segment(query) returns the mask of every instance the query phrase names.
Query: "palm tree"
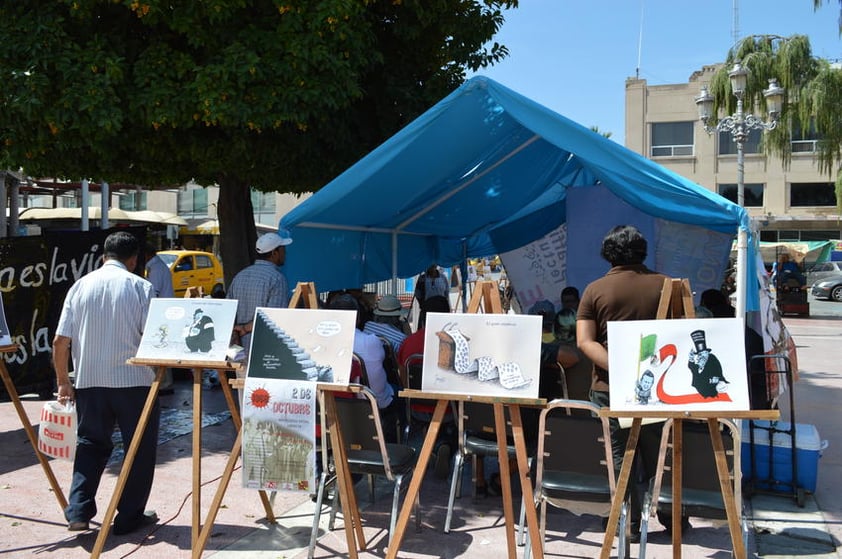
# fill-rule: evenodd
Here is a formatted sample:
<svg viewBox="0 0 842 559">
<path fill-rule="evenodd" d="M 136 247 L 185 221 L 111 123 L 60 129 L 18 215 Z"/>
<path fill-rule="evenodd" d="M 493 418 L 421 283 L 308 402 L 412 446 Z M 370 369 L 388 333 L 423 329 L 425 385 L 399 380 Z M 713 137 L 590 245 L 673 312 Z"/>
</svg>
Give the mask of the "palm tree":
<svg viewBox="0 0 842 559">
<path fill-rule="evenodd" d="M 832 0 L 813 0 L 814 7 L 814 11 L 818 11 L 825 2 L 830 3 Z M 842 37 L 842 0 L 839 0 L 840 8 L 840 15 L 838 21 L 839 33 Z"/>
</svg>

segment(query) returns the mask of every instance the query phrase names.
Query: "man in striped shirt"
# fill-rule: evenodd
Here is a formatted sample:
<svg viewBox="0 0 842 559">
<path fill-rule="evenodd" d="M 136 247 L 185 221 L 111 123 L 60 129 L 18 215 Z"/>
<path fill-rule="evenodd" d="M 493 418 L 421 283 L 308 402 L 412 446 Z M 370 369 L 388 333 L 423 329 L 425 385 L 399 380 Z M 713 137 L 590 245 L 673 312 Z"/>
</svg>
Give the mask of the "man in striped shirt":
<svg viewBox="0 0 842 559">
<path fill-rule="evenodd" d="M 53 355 L 60 402 L 75 401 L 78 418 L 78 440 L 68 504 L 64 512 L 70 531 L 86 531 L 97 510 L 95 499 L 98 485 L 113 448 L 112 435 L 115 424 L 119 427 L 124 445 L 128 446 L 137 428 L 139 419 L 155 375 L 151 368 L 126 364 L 127 360 L 135 356 L 140 343 L 153 289 L 151 283 L 132 272 L 137 266 L 139 243 L 132 234 L 120 231 L 107 236 L 104 245 L 104 264 L 75 282 L 66 296 L 53 343 Z M 113 534 L 126 534 L 158 519 L 144 510 L 151 490 L 155 468 L 160 409 L 156 401 L 118 506 L 113 528 Z M 71 356 L 75 373 L 75 386 L 70 383 L 68 363 Z"/>
</svg>

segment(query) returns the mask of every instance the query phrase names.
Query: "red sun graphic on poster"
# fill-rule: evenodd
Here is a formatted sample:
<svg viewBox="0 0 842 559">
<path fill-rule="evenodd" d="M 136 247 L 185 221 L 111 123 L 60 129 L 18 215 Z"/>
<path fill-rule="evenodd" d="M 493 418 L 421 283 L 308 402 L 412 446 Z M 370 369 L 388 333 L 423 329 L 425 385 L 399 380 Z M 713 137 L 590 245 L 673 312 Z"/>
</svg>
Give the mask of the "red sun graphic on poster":
<svg viewBox="0 0 842 559">
<path fill-rule="evenodd" d="M 253 407 L 260 408 L 265 408 L 269 404 L 270 398 L 270 394 L 266 389 L 262 388 L 257 388 L 251 392 L 250 398 L 250 402 Z"/>
</svg>

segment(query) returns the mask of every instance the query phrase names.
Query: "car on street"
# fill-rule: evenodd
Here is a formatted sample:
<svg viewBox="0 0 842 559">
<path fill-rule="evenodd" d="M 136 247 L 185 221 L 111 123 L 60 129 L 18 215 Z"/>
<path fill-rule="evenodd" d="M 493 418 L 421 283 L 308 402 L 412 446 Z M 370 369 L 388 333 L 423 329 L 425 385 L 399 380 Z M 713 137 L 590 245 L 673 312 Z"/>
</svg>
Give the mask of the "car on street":
<svg viewBox="0 0 842 559">
<path fill-rule="evenodd" d="M 842 273 L 839 274 L 823 278 L 812 284 L 811 293 L 816 299 L 825 299 L 838 302 L 842 302 Z"/>
<path fill-rule="evenodd" d="M 171 271 L 174 294 L 177 297 L 183 297 L 188 287 L 201 287 L 204 295 L 212 295 L 215 291 L 224 290 L 224 279 L 222 265 L 213 253 L 187 250 L 164 250 L 156 254 L 165 262 Z"/>
<path fill-rule="evenodd" d="M 828 261 L 815 264 L 807 270 L 806 277 L 806 285 L 812 286 L 817 281 L 825 278 L 837 275 L 842 274 L 842 262 L 836 261 Z"/>
</svg>

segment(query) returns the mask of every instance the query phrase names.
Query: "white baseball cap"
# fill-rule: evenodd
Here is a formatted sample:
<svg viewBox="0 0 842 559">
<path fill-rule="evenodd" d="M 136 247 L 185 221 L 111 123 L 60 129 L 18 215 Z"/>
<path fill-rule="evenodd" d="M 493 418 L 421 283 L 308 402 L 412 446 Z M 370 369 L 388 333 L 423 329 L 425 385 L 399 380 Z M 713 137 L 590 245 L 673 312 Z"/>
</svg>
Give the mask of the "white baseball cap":
<svg viewBox="0 0 842 559">
<path fill-rule="evenodd" d="M 280 228 L 278 232 L 267 233 L 259 237 L 256 242 L 256 250 L 258 254 L 266 254 L 281 246 L 286 246 L 292 243 L 292 239 L 288 230 Z"/>
</svg>

